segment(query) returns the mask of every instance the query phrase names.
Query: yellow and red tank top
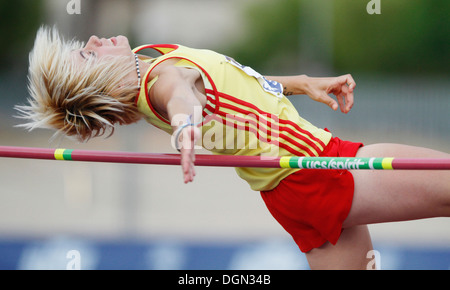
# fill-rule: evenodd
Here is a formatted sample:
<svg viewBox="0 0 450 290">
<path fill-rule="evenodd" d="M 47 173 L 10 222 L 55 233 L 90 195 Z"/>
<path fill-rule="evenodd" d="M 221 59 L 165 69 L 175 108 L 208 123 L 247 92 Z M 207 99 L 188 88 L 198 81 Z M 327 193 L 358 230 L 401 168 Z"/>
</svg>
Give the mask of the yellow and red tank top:
<svg viewBox="0 0 450 290">
<path fill-rule="evenodd" d="M 171 124 L 154 109 L 149 98 L 149 91 L 153 84 L 157 82 L 157 77 L 149 79 L 151 71 L 159 64 L 169 59 L 178 59 L 177 66 L 198 70 L 202 76 L 207 100 L 206 105 L 201 109 L 202 119 L 201 129 L 202 133 L 201 146 L 215 154 L 232 155 L 260 156 L 264 158 L 270 158 L 284 156 L 318 156 L 324 149 L 332 137 L 330 133 L 313 125 L 299 116 L 298 112 L 292 104 L 282 93 L 282 85 L 273 81 L 266 79 L 251 68 L 241 65 L 233 59 L 210 50 L 196 49 L 174 44 L 141 45 L 132 51 L 136 53 L 144 49 L 154 49 L 163 55 L 151 60 L 150 68 L 143 77 L 139 94 L 136 99 L 136 105 L 143 114 L 148 122 L 170 134 L 173 134 Z M 273 189 L 283 178 L 300 169 L 258 168 L 236 168 L 238 175 L 249 183 L 252 190 L 263 191 Z"/>
</svg>

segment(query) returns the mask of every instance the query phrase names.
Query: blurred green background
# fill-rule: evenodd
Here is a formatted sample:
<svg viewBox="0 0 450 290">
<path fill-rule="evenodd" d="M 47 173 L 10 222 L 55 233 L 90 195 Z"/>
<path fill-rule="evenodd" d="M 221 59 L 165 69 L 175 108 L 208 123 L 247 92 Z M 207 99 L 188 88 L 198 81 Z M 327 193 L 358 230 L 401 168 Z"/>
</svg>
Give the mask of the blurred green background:
<svg viewBox="0 0 450 290">
<path fill-rule="evenodd" d="M 449 0 L 380 0 L 381 14 L 368 14 L 367 9 L 368 0 L 142 0 L 0 0 L 0 145 L 162 152 L 171 152 L 169 137 L 143 122 L 118 129 L 113 137 L 80 144 L 64 138 L 49 142 L 52 132 L 40 130 L 29 133 L 15 127 L 20 121 L 14 115 L 13 105 L 26 103 L 28 54 L 32 47 L 35 34 L 40 25 L 56 25 L 66 38 L 74 37 L 86 41 L 91 34 L 108 37 L 120 34 L 128 36 L 133 46 L 148 43 L 178 43 L 197 48 L 209 48 L 228 55 L 266 75 L 306 74 L 312 76 L 332 76 L 351 72 L 357 83 L 355 108 L 346 116 L 302 96 L 289 97 L 302 116 L 321 127 L 327 127 L 340 138 L 366 142 L 396 142 L 450 151 L 450 49 Z M 0 159 L 0 236 L 8 238 L 47 239 L 63 236 L 110 240 L 129 239 L 151 241 L 169 238 L 178 242 L 237 243 L 275 238 L 290 239 L 268 213 L 258 196 L 228 168 L 199 168 L 196 183 L 184 186 L 177 168 L 108 164 L 70 164 L 46 161 Z M 449 221 L 444 218 L 423 221 L 370 226 L 375 245 L 394 244 L 398 247 L 448 247 L 450 243 Z"/>
<path fill-rule="evenodd" d="M 328 62 L 327 66 L 337 73 L 353 72 L 428 75 L 432 74 L 449 76 L 450 70 L 450 29 L 449 20 L 450 2 L 443 0 L 407 0 L 385 1 L 381 3 L 382 11 L 380 15 L 369 15 L 366 11 L 367 1 L 344 0 L 334 1 L 280 0 L 276 1 L 261 0 L 257 1 L 243 1 L 237 6 L 243 19 L 238 33 L 240 37 L 239 41 L 229 37 L 220 41 L 220 46 L 208 42 L 208 46 L 230 53 L 242 62 L 260 70 L 271 70 L 299 72 L 307 72 L 309 68 L 301 69 L 302 59 L 309 54 L 313 54 L 307 61 Z M 25 56 L 30 49 L 37 29 L 43 22 L 50 25 L 57 24 L 47 20 L 51 1 L 37 0 L 0 1 L 0 9 L 2 33 L 0 50 L 1 70 L 8 70 L 23 65 L 28 60 Z M 114 34 L 116 30 L 101 28 L 95 12 L 116 1 L 106 1 L 87 0 L 80 2 L 84 13 L 71 15 L 70 36 L 78 36 L 85 39 L 90 35 L 101 30 Z M 129 23 L 120 23 L 122 27 L 121 32 L 126 32 L 130 37 L 140 32 Z M 141 1 L 125 1 L 128 9 L 135 10 Z M 201 30 L 190 32 L 194 34 L 202 34 Z M 151 1 L 147 1 L 151 11 Z M 175 7 L 177 1 L 171 1 Z M 151 26 L 150 30 L 159 29 Z"/>
</svg>

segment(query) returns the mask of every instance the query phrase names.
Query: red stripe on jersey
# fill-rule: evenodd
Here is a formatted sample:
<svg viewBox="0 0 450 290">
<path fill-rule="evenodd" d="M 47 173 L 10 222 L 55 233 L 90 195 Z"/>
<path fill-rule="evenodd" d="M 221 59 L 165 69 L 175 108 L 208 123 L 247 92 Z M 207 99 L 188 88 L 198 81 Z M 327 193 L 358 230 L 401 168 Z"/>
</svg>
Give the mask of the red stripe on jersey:
<svg viewBox="0 0 450 290">
<path fill-rule="evenodd" d="M 321 152 L 324 149 L 321 149 L 311 140 L 286 126 L 282 126 L 278 125 L 280 133 L 280 137 L 283 136 L 285 137 L 283 139 L 307 152 L 313 156 Z M 235 111 L 245 115 L 255 115 L 255 113 L 232 105 L 231 104 L 221 103 L 221 108 L 227 108 Z M 317 153 L 315 154 L 308 148 L 293 139 L 282 133 L 283 132 L 288 133 L 292 135 L 306 143 L 310 147 L 314 149 Z M 259 116 L 274 116 L 273 114 L 269 114 L 265 113 L 258 108 Z M 269 128 L 273 128 L 274 126 L 268 119 L 266 123 Z M 279 124 L 284 122 L 277 118 Z M 290 122 L 288 124 L 294 124 L 296 123 Z M 220 107 L 219 110 L 220 112 Z M 304 131 L 306 130 L 301 130 Z"/>
<path fill-rule="evenodd" d="M 314 136 L 309 132 L 303 129 L 297 124 L 291 121 L 282 119 L 279 119 L 279 122 L 286 125 L 290 125 L 292 126 L 300 132 L 306 135 L 310 138 L 311 141 L 314 141 L 318 143 L 324 148 L 326 147 L 322 140 L 321 140 Z M 268 115 L 268 114 L 252 104 L 226 94 L 222 93 L 219 92 L 220 97 L 224 97 L 226 99 L 241 105 L 245 106 L 254 110 L 260 114 L 264 114 Z M 314 143 L 313 147 L 317 146 Z M 319 152 L 323 150 L 321 149 L 320 148 Z"/>
<path fill-rule="evenodd" d="M 237 129 L 244 129 L 248 131 L 253 132 L 259 140 L 270 143 L 273 143 L 272 137 L 278 137 L 286 142 L 286 143 L 281 142 L 277 142 L 277 146 L 285 149 L 291 153 L 297 156 L 301 156 L 305 155 L 305 151 L 309 156 L 314 156 L 322 151 L 318 151 L 315 154 L 308 146 L 300 144 L 299 142 L 280 132 L 279 134 L 270 131 L 270 135 L 265 129 L 260 126 L 257 126 L 257 122 L 247 119 L 242 118 L 235 115 L 228 114 L 222 111 L 218 110 L 217 114 L 221 115 L 225 120 L 232 119 L 241 122 L 245 124 L 245 126 L 233 123 L 233 127 Z M 260 133 L 254 128 L 255 126 L 260 130 L 265 133 L 266 133 L 267 137 L 262 137 L 265 139 L 262 139 Z M 300 151 L 294 148 L 288 144 L 289 143 L 300 149 Z M 225 121 L 226 126 L 230 124 Z M 255 125 L 250 128 L 250 124 Z"/>
</svg>

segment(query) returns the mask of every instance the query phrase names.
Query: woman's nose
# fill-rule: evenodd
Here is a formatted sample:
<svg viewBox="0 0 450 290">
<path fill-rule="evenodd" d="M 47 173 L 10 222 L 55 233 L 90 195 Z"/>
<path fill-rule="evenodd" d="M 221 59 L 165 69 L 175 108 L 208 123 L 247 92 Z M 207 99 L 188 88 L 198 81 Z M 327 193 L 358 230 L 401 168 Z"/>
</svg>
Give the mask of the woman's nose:
<svg viewBox="0 0 450 290">
<path fill-rule="evenodd" d="M 86 44 L 86 48 L 91 48 L 99 46 L 101 46 L 101 42 L 99 38 L 97 36 L 93 35 L 94 36 L 91 36 Z"/>
</svg>

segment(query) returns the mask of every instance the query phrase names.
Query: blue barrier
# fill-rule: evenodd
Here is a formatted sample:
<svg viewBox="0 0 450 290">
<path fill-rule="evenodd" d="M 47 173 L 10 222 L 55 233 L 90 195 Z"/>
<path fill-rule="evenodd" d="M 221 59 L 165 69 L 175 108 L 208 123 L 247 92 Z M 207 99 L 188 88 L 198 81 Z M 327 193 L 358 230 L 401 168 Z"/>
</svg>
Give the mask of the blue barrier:
<svg viewBox="0 0 450 290">
<path fill-rule="evenodd" d="M 62 237 L 42 240 L 6 240 L 0 241 L 0 270 L 30 269 L 73 269 L 96 270 L 216 270 L 297 270 L 309 269 L 305 256 L 299 252 L 294 243 L 289 240 L 268 240 L 238 243 L 190 243 L 177 240 L 137 241 L 96 241 Z M 392 270 L 414 270 L 418 269 L 439 270 L 450 270 L 450 248 L 400 247 L 375 245 L 377 256 L 381 269 Z"/>
</svg>

